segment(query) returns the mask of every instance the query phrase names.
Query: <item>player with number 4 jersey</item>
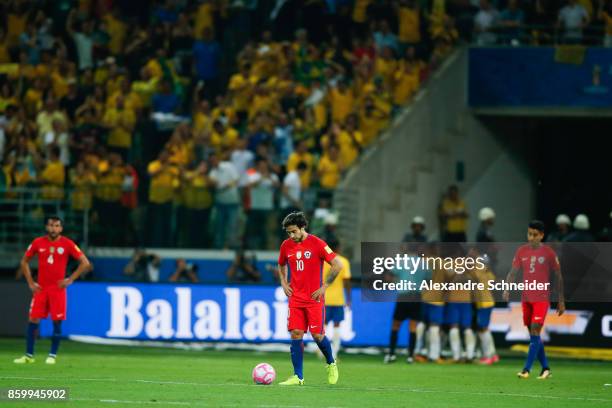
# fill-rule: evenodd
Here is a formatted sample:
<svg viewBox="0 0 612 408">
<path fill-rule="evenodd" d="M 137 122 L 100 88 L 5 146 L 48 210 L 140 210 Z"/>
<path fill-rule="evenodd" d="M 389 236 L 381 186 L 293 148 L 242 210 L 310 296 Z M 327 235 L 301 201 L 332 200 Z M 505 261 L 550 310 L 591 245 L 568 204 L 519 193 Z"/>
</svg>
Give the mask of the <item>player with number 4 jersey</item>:
<svg viewBox="0 0 612 408">
<path fill-rule="evenodd" d="M 52 216 L 47 218 L 46 230 L 48 235 L 36 238 L 28 247 L 20 265 L 23 273 L 33 294 L 29 312 L 29 322 L 27 330 L 27 339 L 26 354 L 14 360 L 16 364 L 34 363 L 34 343 L 40 320 L 50 317 L 53 322 L 53 332 L 51 342 L 51 350 L 46 360 L 46 364 L 55 364 L 61 336 L 61 322 L 66 319 L 67 296 L 66 288 L 84 272 L 91 268 L 89 261 L 76 244 L 68 238 L 61 235 L 63 224 L 60 218 Z M 75 272 L 69 277 L 65 277 L 67 264 L 70 257 L 79 261 L 79 265 Z M 36 283 L 29 268 L 29 262 L 33 257 L 38 257 L 38 278 Z"/>
</svg>

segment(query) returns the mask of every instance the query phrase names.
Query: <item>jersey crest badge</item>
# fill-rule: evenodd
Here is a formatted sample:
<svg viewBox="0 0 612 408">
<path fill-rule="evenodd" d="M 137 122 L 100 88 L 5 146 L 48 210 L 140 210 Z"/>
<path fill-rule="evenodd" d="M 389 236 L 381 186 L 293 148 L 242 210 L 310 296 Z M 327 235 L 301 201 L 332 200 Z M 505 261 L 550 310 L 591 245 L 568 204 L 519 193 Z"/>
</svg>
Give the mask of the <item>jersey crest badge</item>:
<svg viewBox="0 0 612 408">
<path fill-rule="evenodd" d="M 545 262 L 545 258 L 543 257 L 539 257 L 538 260 L 539 263 L 542 264 Z"/>
<path fill-rule="evenodd" d="M 60 255 L 64 253 L 64 249 L 63 247 L 59 247 L 58 250 L 58 254 L 60 254 Z"/>
<path fill-rule="evenodd" d="M 304 256 L 306 259 L 310 259 L 311 255 L 311 252 L 310 251 L 306 251 L 304 252 Z"/>
</svg>

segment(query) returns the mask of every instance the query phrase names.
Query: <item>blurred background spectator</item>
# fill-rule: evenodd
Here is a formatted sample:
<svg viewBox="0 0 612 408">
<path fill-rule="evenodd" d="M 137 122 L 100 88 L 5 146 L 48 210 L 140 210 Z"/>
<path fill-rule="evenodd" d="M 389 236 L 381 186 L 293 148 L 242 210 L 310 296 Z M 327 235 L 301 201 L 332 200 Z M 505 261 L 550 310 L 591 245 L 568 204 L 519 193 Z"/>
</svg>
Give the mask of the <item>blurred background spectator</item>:
<svg viewBox="0 0 612 408">
<path fill-rule="evenodd" d="M 249 256 L 241 249 L 236 251 L 234 260 L 227 270 L 226 273 L 229 283 L 256 283 L 261 281 L 261 272 L 257 269 L 254 256 Z"/>
<path fill-rule="evenodd" d="M 135 282 L 159 282 L 159 274 L 161 262 L 161 258 L 157 254 L 148 252 L 145 249 L 139 248 L 135 250 L 131 260 L 124 268 L 124 274 Z"/>
</svg>

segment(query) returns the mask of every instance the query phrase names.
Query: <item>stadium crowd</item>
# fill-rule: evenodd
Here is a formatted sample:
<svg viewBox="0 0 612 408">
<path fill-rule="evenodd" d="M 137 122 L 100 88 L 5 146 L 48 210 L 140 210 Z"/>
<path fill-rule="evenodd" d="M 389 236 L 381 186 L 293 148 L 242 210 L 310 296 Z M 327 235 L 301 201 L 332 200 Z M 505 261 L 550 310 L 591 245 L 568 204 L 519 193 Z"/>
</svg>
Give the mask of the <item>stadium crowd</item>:
<svg viewBox="0 0 612 408">
<path fill-rule="evenodd" d="M 451 49 L 458 35 L 442 1 L 422 6 L 411 0 L 394 1 L 266 2 L 189 1 L 185 0 L 147 1 L 82 0 L 78 1 L 13 0 L 1 3 L 3 21 L 0 30 L 0 187 L 4 196 L 13 198 L 37 188 L 44 202 L 60 202 L 64 212 L 90 211 L 91 243 L 98 245 L 144 245 L 160 247 L 273 248 L 278 242 L 277 218 L 296 208 L 313 211 L 319 205 L 329 209 L 333 192 L 342 175 L 388 124 L 399 107 L 409 102 L 421 84 Z M 15 209 L 6 203 L 4 213 Z"/>
</svg>

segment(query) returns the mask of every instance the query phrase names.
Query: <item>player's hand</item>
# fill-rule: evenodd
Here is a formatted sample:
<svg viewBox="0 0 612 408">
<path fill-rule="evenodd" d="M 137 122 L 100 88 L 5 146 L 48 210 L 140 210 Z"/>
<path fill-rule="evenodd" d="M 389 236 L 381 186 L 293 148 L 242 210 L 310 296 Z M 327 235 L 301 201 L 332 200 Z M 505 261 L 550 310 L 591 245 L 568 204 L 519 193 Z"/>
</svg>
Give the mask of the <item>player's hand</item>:
<svg viewBox="0 0 612 408">
<path fill-rule="evenodd" d="M 503 295 L 503 300 L 507 302 L 508 300 L 509 302 L 509 291 L 505 290 L 504 290 L 503 294 L 502 297 Z"/>
<path fill-rule="evenodd" d="M 61 280 L 58 282 L 58 286 L 61 288 L 64 288 L 72 284 L 73 283 L 72 279 L 68 278 L 64 278 L 66 279 Z"/>
<path fill-rule="evenodd" d="M 33 293 L 37 293 L 42 290 L 39 284 L 35 282 L 33 282 L 33 283 L 29 285 L 29 287 Z"/>
<path fill-rule="evenodd" d="M 293 291 L 289 284 L 284 283 L 286 284 L 281 284 L 281 285 L 283 289 L 285 294 L 288 298 L 292 296 Z"/>
<path fill-rule="evenodd" d="M 320 301 L 321 298 L 324 294 L 327 288 L 327 285 L 323 284 L 325 285 L 322 286 L 314 292 L 312 293 L 311 298 L 314 300 Z"/>
<path fill-rule="evenodd" d="M 565 308 L 565 303 L 563 301 L 559 301 L 561 302 L 558 302 L 557 310 L 558 316 L 559 316 L 563 315 L 566 309 Z"/>
</svg>

